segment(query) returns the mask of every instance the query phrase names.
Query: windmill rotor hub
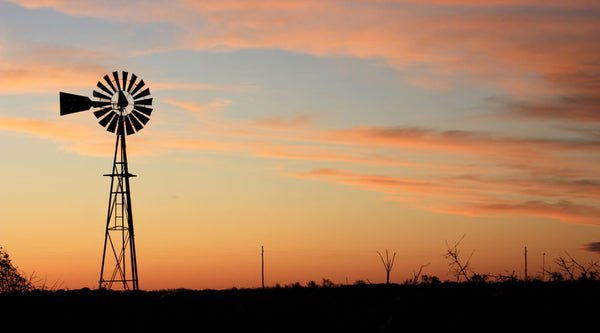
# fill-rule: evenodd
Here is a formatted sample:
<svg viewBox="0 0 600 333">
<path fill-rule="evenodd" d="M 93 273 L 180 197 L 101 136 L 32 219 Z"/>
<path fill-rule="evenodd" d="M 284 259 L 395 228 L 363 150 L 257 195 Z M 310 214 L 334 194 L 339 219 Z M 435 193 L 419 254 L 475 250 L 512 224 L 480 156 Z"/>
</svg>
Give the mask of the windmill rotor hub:
<svg viewBox="0 0 600 333">
<path fill-rule="evenodd" d="M 118 110 L 120 115 L 124 116 L 130 114 L 133 110 L 134 103 L 133 96 L 127 92 L 120 91 L 111 97 L 111 103 L 113 110 Z"/>
</svg>

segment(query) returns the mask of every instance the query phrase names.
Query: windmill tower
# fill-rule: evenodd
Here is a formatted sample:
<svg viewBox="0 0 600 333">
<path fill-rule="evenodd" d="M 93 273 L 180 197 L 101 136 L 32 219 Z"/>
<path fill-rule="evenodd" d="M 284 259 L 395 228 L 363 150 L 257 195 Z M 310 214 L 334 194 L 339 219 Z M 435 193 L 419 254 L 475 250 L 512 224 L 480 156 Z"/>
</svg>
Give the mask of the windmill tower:
<svg viewBox="0 0 600 333">
<path fill-rule="evenodd" d="M 122 71 L 119 78 L 119 72 L 114 71 L 111 78 L 108 74 L 96 84 L 100 91 L 93 90 L 93 96 L 98 99 L 92 101 L 89 97 L 60 92 L 60 116 L 93 109 L 93 114 L 99 119 L 99 123 L 109 132 L 116 134 L 115 153 L 114 153 L 112 173 L 103 175 L 110 177 L 111 182 L 105 233 L 104 246 L 100 273 L 99 288 L 111 289 L 115 284 L 124 290 L 139 290 L 132 209 L 131 205 L 130 178 L 136 176 L 129 172 L 126 149 L 126 136 L 139 132 L 146 125 L 152 112 L 152 100 L 149 88 L 143 89 L 146 84 L 133 73 L 130 77 L 128 72 Z"/>
</svg>

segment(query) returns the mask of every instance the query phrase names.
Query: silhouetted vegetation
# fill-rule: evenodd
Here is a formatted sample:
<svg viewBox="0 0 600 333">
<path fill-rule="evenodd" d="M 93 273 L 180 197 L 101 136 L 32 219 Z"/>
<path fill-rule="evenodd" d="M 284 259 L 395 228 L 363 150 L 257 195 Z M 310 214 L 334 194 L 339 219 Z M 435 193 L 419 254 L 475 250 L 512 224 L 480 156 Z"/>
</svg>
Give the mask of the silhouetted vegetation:
<svg viewBox="0 0 600 333">
<path fill-rule="evenodd" d="M 0 259 L 3 288 L 0 293 L 0 314 L 12 321 L 20 323 L 19 328 L 26 331 L 99 332 L 151 332 L 206 331 L 232 332 L 249 331 L 274 332 L 380 332 L 456 330 L 530 330 L 534 331 L 579 330 L 589 327 L 598 310 L 597 300 L 600 296 L 599 266 L 596 261 L 584 264 L 567 254 L 554 259 L 556 270 L 547 270 L 550 282 L 533 279 L 524 282 L 514 271 L 501 274 L 487 274 L 475 273 L 470 266 L 471 253 L 466 259 L 461 256 L 460 244 L 463 238 L 448 247 L 444 255 L 449 261 L 449 268 L 459 281 L 442 281 L 436 276 L 422 273 L 428 265 L 422 265 L 402 284 L 385 283 L 375 284 L 368 280 L 358 280 L 352 285 L 337 284 L 326 277 L 319 283 L 312 280 L 305 283 L 296 282 L 270 287 L 253 289 L 205 290 L 119 291 L 82 289 L 68 291 L 35 289 L 30 281 L 24 278 L 12 264 L 7 253 L 0 247 Z M 396 257 L 380 255 L 388 274 Z"/>
<path fill-rule="evenodd" d="M 404 284 L 374 284 L 367 280 L 358 280 L 352 285 L 339 285 L 326 278 L 321 281 L 295 282 L 268 288 L 216 290 L 174 290 L 123 292 L 85 289 L 68 291 L 60 290 L 53 291 L 34 289 L 12 264 L 7 253 L 1 249 L 3 276 L 12 276 L 11 288 L 0 293 L 0 314 L 19 324 L 19 328 L 26 331 L 97 332 L 149 332 L 204 331 L 234 332 L 247 331 L 276 332 L 381 332 L 453 330 L 531 330 L 540 331 L 565 329 L 570 331 L 587 328 L 598 311 L 597 300 L 600 294 L 597 262 L 583 264 L 568 254 L 555 259 L 556 271 L 548 271 L 551 281 L 530 280 L 526 282 L 518 278 L 515 272 L 495 275 L 474 273 L 459 252 L 460 240 L 447 248 L 446 256 L 450 261 L 450 271 L 467 282 L 441 281 L 437 276 L 422 274 L 426 265 L 421 265 Z M 114 311 L 116 306 L 127 311 Z M 554 318 L 564 318 L 557 322 Z"/>
<path fill-rule="evenodd" d="M 566 278 L 568 280 L 595 280 L 599 277 L 600 271 L 600 267 L 596 261 L 593 261 L 587 264 L 580 263 L 572 257 L 569 253 L 565 252 L 566 256 L 560 256 L 554 261 L 560 271 L 554 272 L 549 271 L 552 280 L 557 281 L 561 281 Z"/>
<path fill-rule="evenodd" d="M 461 277 L 464 277 L 467 282 L 470 282 L 474 278 L 481 281 L 482 277 L 478 277 L 470 268 L 470 260 L 474 252 L 474 250 L 465 261 L 462 257 L 459 246 L 461 241 L 464 239 L 464 234 L 460 239 L 451 246 L 447 242 L 446 245 L 447 249 L 443 256 L 449 261 L 449 267 L 453 272 L 459 282 Z"/>
<path fill-rule="evenodd" d="M 20 273 L 16 267 L 12 263 L 8 253 L 0 246 L 0 292 L 19 292 L 28 291 L 33 289 L 32 283 Z"/>
<path fill-rule="evenodd" d="M 513 272 L 503 274 L 501 273 L 495 275 L 496 280 L 500 282 L 516 282 L 520 280 L 517 275 L 515 271 L 511 271 Z"/>
<path fill-rule="evenodd" d="M 396 255 L 396 251 L 390 259 L 388 251 L 386 248 L 385 255 L 385 260 L 382 254 L 377 251 L 377 253 L 379 256 L 386 271 L 386 284 L 390 284 L 389 283 L 390 272 L 393 266 Z"/>
<path fill-rule="evenodd" d="M 437 278 L 424 275 L 420 284 L 360 284 L 340 286 L 320 285 L 309 283 L 310 287 L 293 283 L 285 287 L 273 288 L 214 290 L 177 290 L 122 292 L 103 290 L 39 291 L 0 293 L 0 314 L 19 325 L 19 330 L 31 331 L 92 332 L 170 332 L 195 331 L 220 332 L 379 332 L 454 330 L 524 330 L 540 331 L 565 329 L 569 331 L 583 329 L 592 324 L 598 309 L 597 300 L 600 296 L 600 282 L 586 280 L 558 282 L 522 281 L 477 284 L 473 283 L 441 282 Z M 115 311 L 117 306 L 128 311 Z"/>
<path fill-rule="evenodd" d="M 413 272 L 413 277 L 406 280 L 405 283 L 406 284 L 418 284 L 420 280 L 422 272 L 425 267 L 429 265 L 429 264 L 426 265 L 420 265 L 420 266 L 418 270 L 419 271 Z"/>
<path fill-rule="evenodd" d="M 441 280 L 436 276 L 423 275 L 421 278 L 421 283 L 424 284 L 440 284 L 441 282 Z"/>
</svg>

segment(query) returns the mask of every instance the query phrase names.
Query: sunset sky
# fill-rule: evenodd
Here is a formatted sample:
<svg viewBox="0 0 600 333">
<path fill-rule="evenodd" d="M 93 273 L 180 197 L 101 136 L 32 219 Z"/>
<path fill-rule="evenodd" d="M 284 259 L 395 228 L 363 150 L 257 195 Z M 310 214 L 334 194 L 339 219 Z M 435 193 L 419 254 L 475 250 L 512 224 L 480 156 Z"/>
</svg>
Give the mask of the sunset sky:
<svg viewBox="0 0 600 333">
<path fill-rule="evenodd" d="M 154 98 L 154 112 L 146 128 L 128 138 L 129 169 L 139 176 L 131 180 L 140 289 L 260 287 L 260 245 L 265 247 L 265 285 L 327 280 L 337 283 L 385 282 L 385 272 L 376 251 L 398 252 L 390 280 L 400 284 L 425 264 L 423 273 L 454 281 L 442 253 L 464 235 L 461 247 L 476 273 L 523 273 L 523 249 L 528 248 L 529 276 L 541 275 L 543 252 L 546 265 L 567 252 L 582 263 L 600 260 L 600 48 L 600 3 L 596 0 L 539 0 L 359 1 L 233 0 L 211 1 L 0 1 L 0 243 L 21 271 L 63 288 L 97 287 L 104 236 L 109 179 L 115 136 L 102 128 L 90 111 L 59 117 L 59 90 L 89 96 L 103 75 L 122 69 L 145 79 Z"/>
</svg>

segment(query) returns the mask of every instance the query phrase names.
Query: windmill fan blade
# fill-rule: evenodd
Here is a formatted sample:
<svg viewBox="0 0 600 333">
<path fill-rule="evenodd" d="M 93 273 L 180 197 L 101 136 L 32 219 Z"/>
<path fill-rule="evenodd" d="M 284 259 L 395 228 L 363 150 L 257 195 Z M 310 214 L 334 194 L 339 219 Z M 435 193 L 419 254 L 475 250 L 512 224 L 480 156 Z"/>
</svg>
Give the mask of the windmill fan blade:
<svg viewBox="0 0 600 333">
<path fill-rule="evenodd" d="M 117 91 L 111 81 L 108 75 L 105 75 L 104 78 L 107 83 L 111 88 L 115 93 Z"/>
<path fill-rule="evenodd" d="M 148 98 L 150 99 L 146 99 L 137 101 L 136 100 L 134 104 L 137 105 L 152 105 L 152 98 Z"/>
<path fill-rule="evenodd" d="M 133 97 L 134 100 L 136 100 L 146 96 L 150 95 L 150 90 L 151 89 L 147 88 L 141 92 Z"/>
<path fill-rule="evenodd" d="M 115 114 L 115 115 L 110 122 L 107 128 L 106 127 L 107 131 L 114 133 L 117 127 L 117 125 L 120 121 L 121 116 Z"/>
<path fill-rule="evenodd" d="M 137 85 L 134 90 L 130 92 L 131 95 L 135 95 L 137 91 L 141 89 L 145 84 L 143 80 L 143 78 Z"/>
<path fill-rule="evenodd" d="M 108 107 L 97 111 L 93 112 L 96 117 L 96 118 L 100 119 L 101 118 L 105 115 L 112 110 L 112 107 Z"/>
<path fill-rule="evenodd" d="M 104 99 L 111 100 L 111 97 L 108 96 L 94 90 L 93 92 L 93 96 L 96 97 Z"/>
<path fill-rule="evenodd" d="M 123 121 L 125 125 L 126 133 L 127 135 L 134 134 L 135 132 L 133 127 L 130 121 L 130 116 L 129 114 L 123 117 L 124 118 Z"/>
<path fill-rule="evenodd" d="M 104 118 L 99 121 L 99 124 L 103 126 L 104 127 L 106 127 L 109 122 L 116 116 L 116 113 L 112 112 Z"/>
<path fill-rule="evenodd" d="M 144 125 L 149 121 L 149 118 L 143 114 L 138 111 L 134 109 L 131 113 Z M 152 111 L 151 109 L 150 111 Z"/>
<path fill-rule="evenodd" d="M 137 78 L 138 77 L 134 74 L 132 74 L 132 77 L 127 88 L 127 92 L 130 92 L 132 87 L 135 82 Z"/>
<path fill-rule="evenodd" d="M 127 80 L 128 76 L 128 72 L 124 71 L 122 73 L 123 78 L 122 85 L 123 90 L 125 90 Z"/>
<path fill-rule="evenodd" d="M 109 95 L 112 96 L 114 93 L 111 91 L 99 81 L 97 84 L 97 88 L 98 87 L 104 91 Z"/>
<path fill-rule="evenodd" d="M 131 122 L 131 123 L 135 129 L 136 132 L 141 130 L 144 127 L 136 117 L 132 110 L 132 113 L 129 114 L 129 119 Z"/>
<path fill-rule="evenodd" d="M 102 107 L 106 106 L 111 105 L 111 101 L 91 101 L 91 105 L 94 107 Z"/>
<path fill-rule="evenodd" d="M 84 111 L 89 110 L 92 106 L 92 102 L 89 97 L 72 94 L 63 92 L 59 92 L 60 104 L 60 115 L 64 115 Z"/>
<path fill-rule="evenodd" d="M 148 116 L 150 116 L 153 110 L 150 108 L 145 107 L 138 105 L 134 105 L 134 110 L 136 110 L 143 113 L 144 114 Z"/>
<path fill-rule="evenodd" d="M 115 71 L 112 73 L 116 84 L 119 91 L 121 90 L 119 76 L 118 78 L 118 73 L 119 72 Z"/>
</svg>

